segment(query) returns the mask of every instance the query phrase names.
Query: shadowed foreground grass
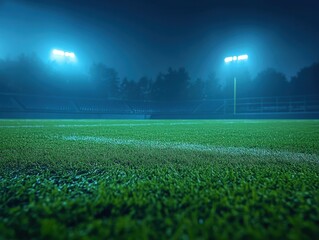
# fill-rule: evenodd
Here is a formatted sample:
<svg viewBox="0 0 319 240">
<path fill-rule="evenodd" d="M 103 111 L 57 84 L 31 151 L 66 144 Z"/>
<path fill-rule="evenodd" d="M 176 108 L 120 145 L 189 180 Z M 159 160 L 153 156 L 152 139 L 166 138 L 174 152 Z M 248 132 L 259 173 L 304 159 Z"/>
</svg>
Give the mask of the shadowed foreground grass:
<svg viewBox="0 0 319 240">
<path fill-rule="evenodd" d="M 94 238 L 109 239 L 206 239 L 210 238 L 229 239 L 263 238 L 314 239 L 319 237 L 319 121 L 82 121 L 13 121 L 0 121 L 0 238 L 9 239 L 33 238 L 52 239 L 90 239 Z M 224 151 L 204 150 L 216 147 Z M 265 150 L 273 154 L 260 154 Z M 72 135 L 72 140 L 65 140 Z M 252 148 L 256 154 L 251 154 Z"/>
</svg>

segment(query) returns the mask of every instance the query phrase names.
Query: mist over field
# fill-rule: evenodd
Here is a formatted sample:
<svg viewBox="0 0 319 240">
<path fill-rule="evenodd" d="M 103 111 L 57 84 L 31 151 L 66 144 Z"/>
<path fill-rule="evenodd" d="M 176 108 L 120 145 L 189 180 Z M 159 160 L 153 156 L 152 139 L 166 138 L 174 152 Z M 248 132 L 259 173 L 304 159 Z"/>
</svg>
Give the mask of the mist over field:
<svg viewBox="0 0 319 240">
<path fill-rule="evenodd" d="M 0 0 L 0 239 L 242 239 L 319 239 L 319 13 L 318 0 L 291 1 L 259 0 L 152 0 Z"/>
</svg>

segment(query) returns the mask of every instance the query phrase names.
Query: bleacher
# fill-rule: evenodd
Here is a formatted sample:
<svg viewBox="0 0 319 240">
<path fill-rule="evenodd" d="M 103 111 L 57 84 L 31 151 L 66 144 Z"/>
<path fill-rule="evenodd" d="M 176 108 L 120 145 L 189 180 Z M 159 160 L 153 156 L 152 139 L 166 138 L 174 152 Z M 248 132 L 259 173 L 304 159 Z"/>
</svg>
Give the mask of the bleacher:
<svg viewBox="0 0 319 240">
<path fill-rule="evenodd" d="M 16 96 L 15 98 L 16 100 L 22 107 L 25 111 L 38 111 L 59 112 L 72 112 L 76 111 L 76 108 L 72 101 L 68 99 L 55 97 L 49 97 L 29 96 Z"/>
<path fill-rule="evenodd" d="M 128 105 L 125 102 L 117 100 L 108 100 L 88 99 L 78 99 L 74 100 L 75 104 L 77 107 L 79 112 L 90 113 L 123 113 L 127 114 L 132 112 Z"/>
<path fill-rule="evenodd" d="M 13 97 L 9 95 L 1 95 L 0 93 L 0 111 L 3 110 L 10 111 L 19 110 L 19 104 L 17 104 Z"/>
<path fill-rule="evenodd" d="M 173 102 L 175 103 L 167 102 L 161 102 L 141 101 L 134 101 L 132 102 L 127 102 L 128 106 L 130 106 L 131 109 L 133 113 L 153 114 L 166 113 L 190 113 L 194 111 L 198 104 L 198 102 Z"/>
<path fill-rule="evenodd" d="M 277 97 L 255 98 L 243 98 L 237 100 L 237 112 L 240 113 L 256 113 L 254 114 L 261 113 L 259 114 L 266 113 L 304 113 L 319 112 L 319 96 L 292 96 L 290 97 Z"/>
<path fill-rule="evenodd" d="M 199 102 L 199 103 L 194 112 L 197 113 L 223 113 L 225 112 L 225 108 L 227 104 L 226 105 L 226 100 L 205 100 L 207 101 L 203 101 Z"/>
<path fill-rule="evenodd" d="M 83 117 L 86 114 L 96 115 L 101 114 L 105 117 L 107 114 L 128 115 L 160 115 L 169 117 L 170 115 L 189 116 L 207 116 L 214 119 L 214 116 L 229 116 L 234 114 L 234 99 L 220 99 L 214 100 L 167 102 L 143 101 L 131 101 L 82 98 L 51 97 L 43 96 L 22 95 L 14 94 L 0 94 L 0 117 L 6 113 L 10 112 L 23 113 L 49 113 L 82 114 Z M 266 114 L 285 114 L 290 113 L 297 114 L 314 113 L 319 114 L 319 96 L 293 96 L 289 97 L 245 98 L 238 98 L 236 101 L 236 116 L 251 114 L 259 115 Z"/>
</svg>

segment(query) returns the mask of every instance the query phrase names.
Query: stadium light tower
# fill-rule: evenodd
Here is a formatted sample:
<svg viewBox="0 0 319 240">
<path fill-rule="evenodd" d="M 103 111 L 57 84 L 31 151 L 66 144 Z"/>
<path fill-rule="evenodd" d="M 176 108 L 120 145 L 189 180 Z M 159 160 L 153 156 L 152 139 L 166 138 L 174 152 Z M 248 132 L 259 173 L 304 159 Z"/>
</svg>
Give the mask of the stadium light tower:
<svg viewBox="0 0 319 240">
<path fill-rule="evenodd" d="M 228 64 L 232 62 L 236 62 L 247 61 L 248 59 L 248 55 L 246 54 L 242 55 L 229 57 L 226 57 L 224 60 L 225 63 Z M 236 74 L 234 77 L 234 116 L 236 113 Z"/>
<path fill-rule="evenodd" d="M 53 49 L 51 53 L 51 59 L 54 60 L 61 62 L 75 62 L 76 60 L 76 56 L 74 52 L 70 52 L 57 49 Z"/>
</svg>

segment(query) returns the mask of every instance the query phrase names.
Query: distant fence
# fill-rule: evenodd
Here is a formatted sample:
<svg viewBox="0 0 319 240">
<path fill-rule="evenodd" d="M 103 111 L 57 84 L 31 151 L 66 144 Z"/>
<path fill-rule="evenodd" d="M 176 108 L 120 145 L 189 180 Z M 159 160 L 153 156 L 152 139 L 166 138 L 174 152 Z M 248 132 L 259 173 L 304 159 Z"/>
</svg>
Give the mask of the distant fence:
<svg viewBox="0 0 319 240">
<path fill-rule="evenodd" d="M 319 96 L 301 96 L 279 97 L 247 98 L 238 98 L 236 102 L 236 114 L 234 114 L 234 103 L 233 99 L 223 99 L 194 101 L 172 102 L 136 101 L 111 100 L 87 98 L 75 98 L 26 95 L 0 93 L 0 117 L 5 118 L 26 117 L 61 118 L 65 117 L 70 118 L 241 118 L 258 117 L 263 118 L 267 117 L 274 118 L 278 117 L 283 118 L 289 117 L 296 118 L 319 118 Z"/>
</svg>

